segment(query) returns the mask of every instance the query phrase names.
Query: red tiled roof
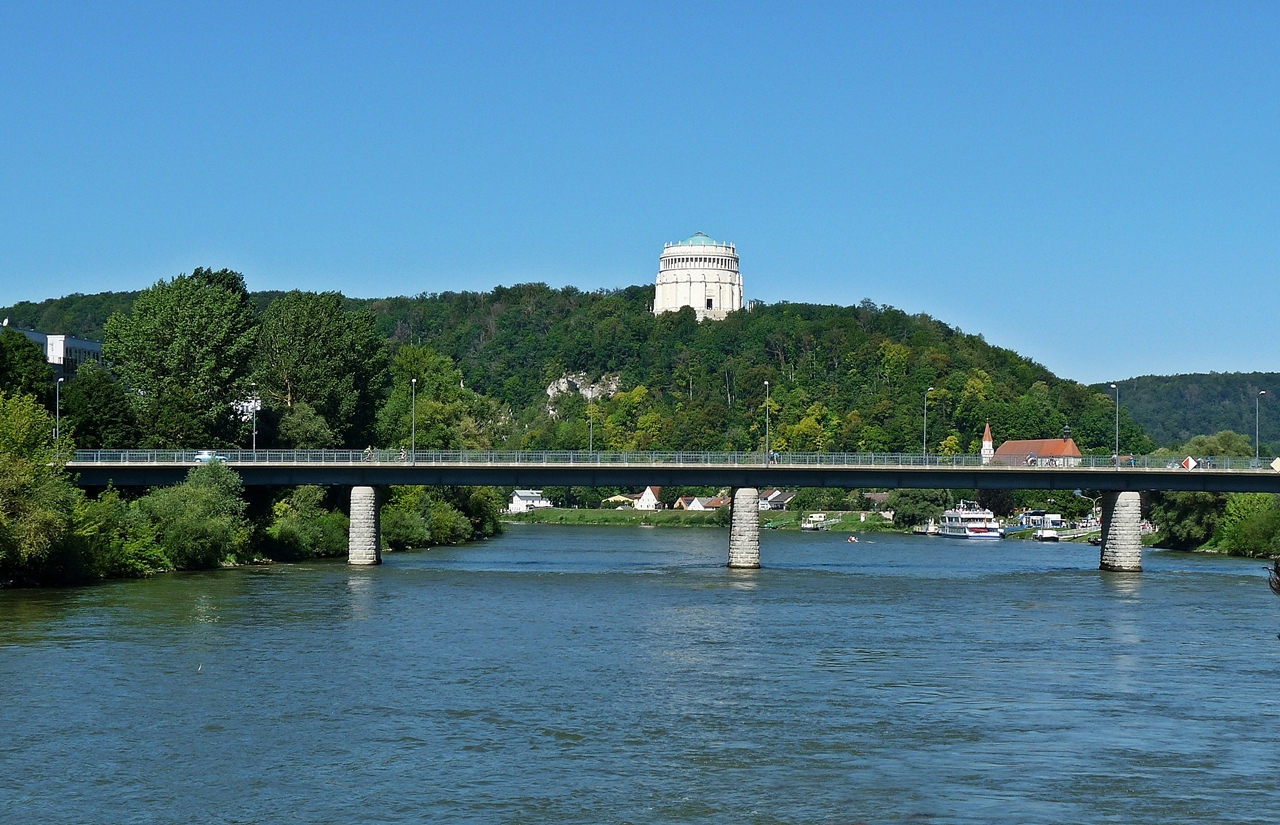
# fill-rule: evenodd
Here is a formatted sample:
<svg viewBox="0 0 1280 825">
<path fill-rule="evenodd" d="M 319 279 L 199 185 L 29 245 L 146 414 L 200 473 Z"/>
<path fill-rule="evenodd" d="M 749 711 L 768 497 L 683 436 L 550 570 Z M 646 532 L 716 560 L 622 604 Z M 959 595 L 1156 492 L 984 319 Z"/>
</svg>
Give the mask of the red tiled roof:
<svg viewBox="0 0 1280 825">
<path fill-rule="evenodd" d="M 1017 456 L 1024 457 L 1029 454 L 1033 454 L 1038 457 L 1080 457 L 1082 454 L 1076 445 L 1073 439 L 1058 439 L 1011 440 L 1003 442 L 995 451 L 995 456 Z"/>
</svg>

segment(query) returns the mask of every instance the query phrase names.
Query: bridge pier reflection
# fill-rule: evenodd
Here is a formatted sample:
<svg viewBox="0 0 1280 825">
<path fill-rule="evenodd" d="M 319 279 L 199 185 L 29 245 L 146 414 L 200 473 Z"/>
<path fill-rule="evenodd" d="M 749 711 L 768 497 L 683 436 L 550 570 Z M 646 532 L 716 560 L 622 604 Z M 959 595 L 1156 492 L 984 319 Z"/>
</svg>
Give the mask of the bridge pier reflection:
<svg viewBox="0 0 1280 825">
<path fill-rule="evenodd" d="M 1142 568 L 1141 505 L 1140 493 L 1131 491 L 1105 492 L 1102 497 L 1102 542 L 1100 556 L 1100 569 L 1123 572 L 1140 572 Z"/>
<path fill-rule="evenodd" d="M 728 568 L 760 568 L 760 546 L 759 493 L 757 488 L 743 487 L 736 490 L 733 495 L 729 543 Z"/>
<path fill-rule="evenodd" d="M 377 489 L 371 486 L 356 486 L 351 489 L 348 563 L 355 565 L 375 565 L 381 563 L 380 540 L 380 524 Z"/>
</svg>

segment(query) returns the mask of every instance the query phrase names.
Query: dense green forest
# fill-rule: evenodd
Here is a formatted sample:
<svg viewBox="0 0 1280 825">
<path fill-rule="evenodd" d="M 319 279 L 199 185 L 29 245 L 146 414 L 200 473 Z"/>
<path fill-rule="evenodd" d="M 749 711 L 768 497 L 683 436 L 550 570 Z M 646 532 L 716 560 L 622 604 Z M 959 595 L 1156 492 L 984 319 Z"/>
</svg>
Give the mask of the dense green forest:
<svg viewBox="0 0 1280 825">
<path fill-rule="evenodd" d="M 988 419 L 999 439 L 1056 436 L 1066 424 L 1083 449 L 1110 452 L 1114 409 L 1107 395 L 1058 377 L 1036 363 L 937 321 L 866 301 L 854 308 L 784 303 L 733 314 L 726 321 L 697 324 L 691 310 L 653 317 L 651 286 L 593 293 L 528 284 L 481 293 L 461 292 L 375 300 L 340 299 L 343 310 L 354 317 L 371 317 L 389 358 L 408 345 L 426 348 L 450 360 L 464 392 L 440 402 L 434 432 L 455 427 L 453 438 L 426 440 L 425 446 L 516 446 L 532 448 L 586 448 L 593 428 L 604 447 L 618 449 L 758 449 L 763 445 L 765 382 L 769 382 L 775 445 L 781 450 L 920 451 L 923 432 L 923 407 L 929 386 L 930 451 L 973 452 Z M 145 389 L 147 379 L 128 366 L 142 356 L 124 352 L 108 333 L 110 313 L 128 310 L 148 293 L 108 293 L 19 305 L 8 310 L 14 324 L 65 319 L 80 333 L 102 327 L 119 374 L 133 387 Z M 307 420 L 329 431 L 324 444 L 398 444 L 400 433 L 386 420 L 374 427 L 369 412 L 337 410 L 340 394 L 355 406 L 380 406 L 379 388 L 366 384 L 366 390 L 301 398 Z M 224 417 L 180 433 L 169 425 L 151 429 L 144 440 L 151 444 L 246 443 L 244 428 Z M 218 376 L 191 405 L 218 412 L 249 392 L 251 368 Z M 549 403 L 546 387 L 566 374 L 582 374 L 589 384 L 606 377 L 616 380 L 619 393 L 590 402 L 579 393 L 562 394 Z M 297 406 L 278 395 L 269 402 L 262 445 L 301 443 L 280 435 L 279 420 Z M 245 294 L 243 311 L 267 325 L 280 293 Z M 1122 409 L 1122 450 L 1142 453 L 1154 445 Z M 302 327 L 301 315 L 280 328 L 307 338 L 341 336 L 332 329 Z M 189 338 L 176 335 L 157 364 L 181 358 Z M 191 342 L 214 359 L 214 348 Z"/>
<path fill-rule="evenodd" d="M 1263 452 L 1274 452 L 1265 445 L 1280 445 L 1280 373 L 1250 373 L 1221 373 L 1145 376 L 1115 382 L 1120 388 L 1122 405 L 1160 446 L 1171 446 L 1180 444 L 1195 436 L 1227 430 L 1253 435 L 1257 413 Z M 1099 391 L 1110 391 L 1107 384 L 1093 385 Z M 1265 391 L 1260 405 L 1255 406 L 1259 391 Z"/>
</svg>

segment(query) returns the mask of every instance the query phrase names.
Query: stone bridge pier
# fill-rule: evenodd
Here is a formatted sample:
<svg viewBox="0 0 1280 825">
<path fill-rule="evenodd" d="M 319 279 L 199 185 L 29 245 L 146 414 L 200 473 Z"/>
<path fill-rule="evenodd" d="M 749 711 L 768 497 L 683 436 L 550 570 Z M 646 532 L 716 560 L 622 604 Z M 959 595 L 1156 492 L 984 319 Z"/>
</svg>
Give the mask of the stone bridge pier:
<svg viewBox="0 0 1280 825">
<path fill-rule="evenodd" d="M 1138 492 L 1105 492 L 1102 498 L 1102 540 L 1100 558 L 1100 569 L 1121 572 L 1140 572 L 1142 568 L 1141 498 Z"/>
<path fill-rule="evenodd" d="M 728 561 L 728 568 L 760 568 L 760 548 L 759 493 L 757 488 L 738 488 L 734 493 L 732 503 Z"/>
<path fill-rule="evenodd" d="M 377 488 L 369 486 L 356 486 L 351 489 L 350 510 L 349 549 L 348 563 L 354 565 L 376 565 L 381 563 L 379 500 Z"/>
</svg>

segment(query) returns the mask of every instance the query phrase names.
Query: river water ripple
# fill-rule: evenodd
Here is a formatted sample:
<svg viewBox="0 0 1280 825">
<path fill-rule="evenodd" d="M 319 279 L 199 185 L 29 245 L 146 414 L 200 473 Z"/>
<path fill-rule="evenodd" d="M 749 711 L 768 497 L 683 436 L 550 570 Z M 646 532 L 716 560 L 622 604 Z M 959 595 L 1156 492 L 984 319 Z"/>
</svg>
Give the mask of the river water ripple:
<svg viewBox="0 0 1280 825">
<path fill-rule="evenodd" d="M 774 822 L 1280 822 L 1280 610 L 1258 561 L 1148 551 L 1141 576 L 1099 572 L 1095 547 L 1008 541 L 992 545 L 904 536 L 867 536 L 855 546 L 837 535 L 765 534 L 760 571 L 727 571 L 723 530 L 513 527 L 501 538 L 469 547 L 390 555 L 379 569 L 325 562 L 165 576 L 68 590 L 0 592 L 0 821 L 41 823 L 492 822 L 529 823 Z"/>
</svg>

